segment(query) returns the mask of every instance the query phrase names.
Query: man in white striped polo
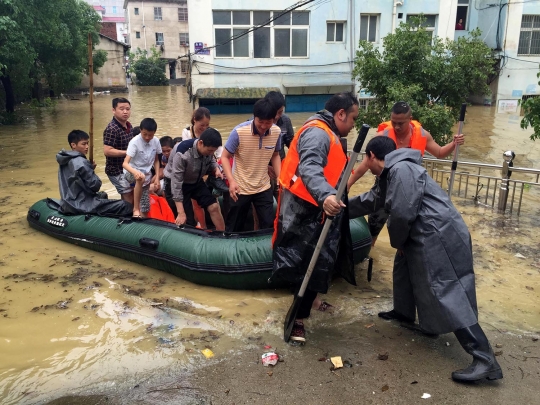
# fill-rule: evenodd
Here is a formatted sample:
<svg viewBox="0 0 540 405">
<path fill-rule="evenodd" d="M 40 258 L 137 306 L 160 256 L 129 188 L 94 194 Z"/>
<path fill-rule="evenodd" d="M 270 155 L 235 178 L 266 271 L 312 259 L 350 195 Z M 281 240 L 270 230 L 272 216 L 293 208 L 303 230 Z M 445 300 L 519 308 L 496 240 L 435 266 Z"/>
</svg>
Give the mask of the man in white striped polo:
<svg viewBox="0 0 540 405">
<path fill-rule="evenodd" d="M 249 208 L 252 202 L 258 216 L 260 229 L 272 228 L 274 219 L 273 202 L 273 197 L 268 170 L 269 160 L 278 178 L 281 166 L 281 160 L 279 154 L 281 148 L 280 129 L 273 121 L 278 111 L 274 103 L 267 99 L 260 99 L 255 103 L 253 113 L 254 119 L 240 124 L 233 129 L 224 147 L 221 160 L 225 175 L 229 182 L 229 192 L 232 200 L 225 224 L 226 232 L 238 232 L 243 230 Z M 232 168 L 229 160 L 234 157 L 234 164 Z"/>
</svg>

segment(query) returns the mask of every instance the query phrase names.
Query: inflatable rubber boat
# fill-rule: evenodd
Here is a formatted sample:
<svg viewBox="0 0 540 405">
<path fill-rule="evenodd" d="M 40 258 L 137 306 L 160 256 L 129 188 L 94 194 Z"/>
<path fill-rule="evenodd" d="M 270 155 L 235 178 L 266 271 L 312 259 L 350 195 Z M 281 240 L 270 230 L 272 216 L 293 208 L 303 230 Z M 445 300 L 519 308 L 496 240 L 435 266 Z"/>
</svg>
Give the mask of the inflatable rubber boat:
<svg viewBox="0 0 540 405">
<path fill-rule="evenodd" d="M 63 215 L 58 212 L 58 200 L 45 199 L 37 202 L 29 209 L 27 219 L 31 227 L 58 239 L 99 252 L 107 254 L 164 271 L 193 283 L 223 288 L 244 290 L 275 288 L 282 286 L 268 281 L 272 271 L 272 252 L 271 247 L 272 229 L 230 234 L 187 227 L 178 227 L 174 224 L 152 219 L 115 218 L 90 215 Z M 371 245 L 371 237 L 365 218 L 357 218 L 350 221 L 354 258 L 355 263 L 359 263 L 368 257 Z"/>
</svg>

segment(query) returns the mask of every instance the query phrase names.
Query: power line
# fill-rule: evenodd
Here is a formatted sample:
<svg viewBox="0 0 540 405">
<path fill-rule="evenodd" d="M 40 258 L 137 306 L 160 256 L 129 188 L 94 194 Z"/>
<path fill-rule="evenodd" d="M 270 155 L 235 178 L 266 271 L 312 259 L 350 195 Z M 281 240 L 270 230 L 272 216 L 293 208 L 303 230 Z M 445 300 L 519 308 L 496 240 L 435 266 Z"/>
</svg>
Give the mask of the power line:
<svg viewBox="0 0 540 405">
<path fill-rule="evenodd" d="M 202 65 L 206 65 L 223 68 L 228 69 L 242 70 L 247 69 L 255 69 L 259 70 L 263 68 L 288 67 L 298 67 L 305 68 L 307 65 L 287 64 L 277 64 L 273 65 L 255 66 L 240 67 L 228 66 L 220 65 L 208 62 L 194 61 L 194 63 Z M 345 64 L 349 64 L 348 60 L 343 62 L 337 62 L 325 64 L 320 64 L 308 65 L 311 67 L 318 67 L 331 66 Z"/>
<path fill-rule="evenodd" d="M 540 63 L 537 61 L 533 61 L 521 59 L 515 58 L 509 56 L 505 56 L 506 58 L 515 60 L 523 62 L 533 63 L 539 65 L 540 65 Z"/>
<path fill-rule="evenodd" d="M 190 52 L 184 55 L 178 57 L 178 59 L 195 55 L 199 52 L 208 50 L 224 45 L 242 37 L 248 34 L 268 25 L 272 22 L 278 19 L 284 15 L 289 13 L 303 6 L 313 2 L 317 0 L 306 0 L 298 3 L 286 9 L 278 15 L 271 18 L 265 22 L 260 25 L 255 25 L 251 27 L 247 30 L 240 34 L 234 35 L 227 40 L 219 44 L 214 45 L 203 48 L 197 52 Z M 322 2 L 328 1 L 330 0 L 318 0 L 316 1 Z"/>
</svg>

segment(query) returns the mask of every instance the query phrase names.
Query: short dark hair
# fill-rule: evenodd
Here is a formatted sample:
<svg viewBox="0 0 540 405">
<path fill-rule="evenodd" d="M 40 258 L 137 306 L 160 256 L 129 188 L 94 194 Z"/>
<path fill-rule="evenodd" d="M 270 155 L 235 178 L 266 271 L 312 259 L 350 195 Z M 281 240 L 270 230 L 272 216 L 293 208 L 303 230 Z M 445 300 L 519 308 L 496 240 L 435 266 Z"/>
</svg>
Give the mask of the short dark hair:
<svg viewBox="0 0 540 405">
<path fill-rule="evenodd" d="M 194 125 L 196 121 L 199 121 L 206 117 L 206 118 L 210 119 L 210 110 L 205 107 L 200 107 L 193 111 L 191 120 L 191 124 Z"/>
<path fill-rule="evenodd" d="M 199 138 L 204 146 L 209 147 L 214 147 L 218 148 L 218 147 L 222 146 L 222 141 L 221 134 L 216 129 L 209 127 L 201 134 Z"/>
<path fill-rule="evenodd" d="M 264 98 L 269 100 L 274 103 L 278 110 L 283 107 L 285 106 L 285 99 L 282 93 L 275 91 L 271 91 L 266 94 Z"/>
<path fill-rule="evenodd" d="M 164 136 L 159 139 L 161 147 L 168 147 L 173 148 L 174 146 L 173 140 L 172 137 L 168 136 Z"/>
<path fill-rule="evenodd" d="M 397 101 L 393 106 L 391 112 L 395 114 L 412 114 L 412 110 L 408 103 L 407 103 L 403 101 Z"/>
<path fill-rule="evenodd" d="M 176 144 L 180 142 L 182 142 L 183 138 L 182 140 L 182 137 L 176 137 L 173 139 L 173 143 Z"/>
<path fill-rule="evenodd" d="M 384 136 L 376 136 L 370 140 L 366 146 L 365 151 L 368 156 L 373 155 L 379 160 L 384 160 L 385 156 L 390 153 L 396 150 L 396 145 L 394 141 L 390 137 Z"/>
<path fill-rule="evenodd" d="M 112 104 L 113 109 L 117 109 L 116 108 L 119 103 L 128 103 L 131 107 L 131 104 L 129 100 L 125 98 L 121 97 L 116 97 L 118 98 L 113 98 L 112 103 Z"/>
<path fill-rule="evenodd" d="M 157 125 L 156 121 L 152 118 L 145 118 L 141 121 L 140 126 L 141 131 L 144 129 L 148 131 L 155 132 L 157 129 Z"/>
<path fill-rule="evenodd" d="M 89 139 L 89 135 L 85 132 L 81 130 L 72 130 L 68 135 L 68 142 L 71 147 L 71 143 L 73 143 L 77 144 L 82 140 L 87 140 Z"/>
<path fill-rule="evenodd" d="M 270 100 L 266 98 L 262 98 L 257 101 L 254 106 L 253 111 L 253 115 L 257 118 L 263 120 L 274 120 L 275 117 L 279 108 L 277 108 L 275 104 Z"/>
<path fill-rule="evenodd" d="M 354 96 L 352 92 L 342 92 L 334 95 L 325 103 L 325 109 L 334 115 L 340 110 L 343 109 L 348 114 L 353 106 L 354 105 L 359 105 L 358 99 Z"/>
</svg>

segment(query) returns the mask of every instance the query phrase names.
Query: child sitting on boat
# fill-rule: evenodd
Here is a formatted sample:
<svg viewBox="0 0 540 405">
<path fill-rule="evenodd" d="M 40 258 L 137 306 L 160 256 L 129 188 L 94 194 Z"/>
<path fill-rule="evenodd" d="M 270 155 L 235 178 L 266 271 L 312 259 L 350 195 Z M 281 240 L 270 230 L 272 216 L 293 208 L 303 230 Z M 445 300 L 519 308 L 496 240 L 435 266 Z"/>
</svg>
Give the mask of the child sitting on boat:
<svg viewBox="0 0 540 405">
<path fill-rule="evenodd" d="M 133 217 L 145 217 L 150 209 L 149 187 L 152 180 L 152 165 L 154 168 L 155 173 L 159 173 L 160 164 L 158 155 L 162 153 L 162 149 L 159 140 L 154 137 L 157 128 L 157 124 L 155 120 L 151 118 L 144 118 L 140 124 L 140 134 L 132 138 L 128 146 L 123 164 L 125 178 L 131 184 L 134 189 L 134 198 Z M 160 190 L 160 185 L 159 178 L 156 176 L 154 180 L 154 191 Z"/>
<path fill-rule="evenodd" d="M 94 171 L 96 164 L 85 158 L 89 148 L 89 135 L 81 130 L 73 130 L 68 135 L 68 142 L 72 151 L 61 150 L 56 156 L 59 167 L 58 177 L 61 200 L 60 211 L 64 214 L 95 214 L 103 216 L 111 215 L 118 216 L 132 215 L 132 204 L 122 200 L 108 200 L 105 193 L 99 192 L 102 182 Z"/>
</svg>

